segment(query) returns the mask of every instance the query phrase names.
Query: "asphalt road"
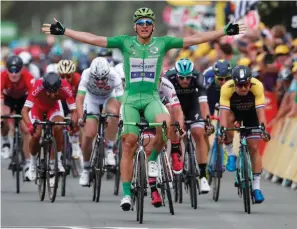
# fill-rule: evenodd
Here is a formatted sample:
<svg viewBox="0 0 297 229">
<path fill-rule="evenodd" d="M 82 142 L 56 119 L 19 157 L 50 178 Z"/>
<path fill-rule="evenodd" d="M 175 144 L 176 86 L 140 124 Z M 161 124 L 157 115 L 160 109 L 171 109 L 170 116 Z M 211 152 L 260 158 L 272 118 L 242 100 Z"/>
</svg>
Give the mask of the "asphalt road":
<svg viewBox="0 0 297 229">
<path fill-rule="evenodd" d="M 209 229 L 255 229 L 296 229 L 297 225 L 297 192 L 285 188 L 262 179 L 261 187 L 264 192 L 266 200 L 260 205 L 253 205 L 251 216 L 244 213 L 242 200 L 237 195 L 237 191 L 233 186 L 233 175 L 229 173 L 225 173 L 221 189 L 220 201 L 216 203 L 212 201 L 211 194 L 203 195 L 199 195 L 198 202 L 199 207 L 196 211 L 190 207 L 190 201 L 188 195 L 184 194 L 184 202 L 181 204 L 175 204 L 175 215 L 171 216 L 167 208 L 161 208 L 157 209 L 151 206 L 149 197 L 145 198 L 144 224 L 140 225 L 136 220 L 136 212 L 123 212 L 120 206 L 120 197 L 113 196 L 113 182 L 104 180 L 101 198 L 99 203 L 92 202 L 91 197 L 92 193 L 92 189 L 79 186 L 78 180 L 71 177 L 68 181 L 66 197 L 60 197 L 60 190 L 55 202 L 51 204 L 46 196 L 45 202 L 40 202 L 35 184 L 27 182 L 21 184 L 21 194 L 15 194 L 15 181 L 12 177 L 11 172 L 7 170 L 8 161 L 1 161 L 1 228 L 70 228 L 74 229 L 85 228 L 186 228 Z"/>
</svg>

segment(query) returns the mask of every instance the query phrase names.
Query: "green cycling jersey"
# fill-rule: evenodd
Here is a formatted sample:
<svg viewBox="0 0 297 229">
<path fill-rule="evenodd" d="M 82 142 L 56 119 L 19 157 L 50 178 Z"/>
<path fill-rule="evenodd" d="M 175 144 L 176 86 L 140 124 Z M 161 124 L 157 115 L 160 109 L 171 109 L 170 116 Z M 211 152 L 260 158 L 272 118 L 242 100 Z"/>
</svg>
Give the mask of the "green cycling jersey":
<svg viewBox="0 0 297 229">
<path fill-rule="evenodd" d="M 175 37 L 168 36 L 158 37 L 152 37 L 151 41 L 147 44 L 140 44 L 138 41 L 136 36 L 121 35 L 107 38 L 107 48 L 119 48 L 123 54 L 124 62 L 123 60 L 126 86 L 126 90 L 129 91 L 129 95 L 135 94 L 139 93 L 150 94 L 157 91 L 159 79 L 162 69 L 163 59 L 167 51 L 174 48 L 182 48 L 183 44 L 183 39 Z"/>
<path fill-rule="evenodd" d="M 183 39 L 169 36 L 159 37 L 152 37 L 151 41 L 147 44 L 140 44 L 138 41 L 136 36 L 129 36 L 124 35 L 107 38 L 107 48 L 119 48 L 123 54 L 123 58 L 125 78 L 125 91 L 122 99 L 122 103 L 120 115 L 124 122 L 140 122 L 140 112 L 142 112 L 146 120 L 150 122 L 154 122 L 157 115 L 161 114 L 168 113 L 167 109 L 160 100 L 158 92 L 158 85 L 163 65 L 163 59 L 167 51 L 174 48 L 182 48 L 183 44 Z M 139 131 L 137 127 L 133 126 L 125 126 L 121 134 L 133 133 L 137 136 Z"/>
</svg>

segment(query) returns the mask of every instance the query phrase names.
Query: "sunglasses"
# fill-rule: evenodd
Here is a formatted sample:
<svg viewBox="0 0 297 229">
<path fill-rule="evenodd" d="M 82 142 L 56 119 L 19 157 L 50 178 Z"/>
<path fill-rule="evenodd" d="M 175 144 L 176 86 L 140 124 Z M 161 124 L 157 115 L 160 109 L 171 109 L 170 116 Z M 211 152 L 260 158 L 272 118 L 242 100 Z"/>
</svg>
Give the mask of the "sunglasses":
<svg viewBox="0 0 297 229">
<path fill-rule="evenodd" d="M 9 68 L 8 67 L 8 72 L 12 74 L 16 74 L 20 72 L 21 69 L 14 66 L 13 66 Z"/>
<path fill-rule="evenodd" d="M 250 86 L 250 82 L 246 82 L 244 83 L 236 83 L 236 87 L 243 88 L 241 87 L 245 87 L 246 88 Z"/>
<path fill-rule="evenodd" d="M 63 78 L 64 80 L 64 78 L 68 79 L 72 78 L 72 74 L 61 74 L 61 78 Z"/>
<path fill-rule="evenodd" d="M 105 81 L 109 78 L 107 77 L 95 77 L 95 80 L 100 81 Z"/>
<path fill-rule="evenodd" d="M 216 76 L 216 79 L 219 81 L 227 81 L 233 78 L 229 77 L 222 77 Z"/>
<path fill-rule="evenodd" d="M 186 79 L 188 81 L 192 78 L 188 76 L 178 76 L 178 78 L 182 81 Z"/>
<path fill-rule="evenodd" d="M 136 24 L 142 26 L 146 25 L 149 26 L 153 25 L 153 21 L 150 19 L 141 19 L 137 21 Z"/>
</svg>

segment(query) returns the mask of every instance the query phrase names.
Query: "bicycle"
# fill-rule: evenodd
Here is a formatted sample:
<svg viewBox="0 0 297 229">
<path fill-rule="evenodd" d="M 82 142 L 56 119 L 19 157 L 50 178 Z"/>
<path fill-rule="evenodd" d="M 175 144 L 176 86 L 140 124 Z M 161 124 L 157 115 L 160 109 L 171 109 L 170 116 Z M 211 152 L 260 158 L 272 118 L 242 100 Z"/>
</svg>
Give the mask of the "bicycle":
<svg viewBox="0 0 297 229">
<path fill-rule="evenodd" d="M 144 196 L 148 195 L 147 194 L 147 185 L 148 183 L 147 178 L 147 174 L 146 155 L 144 149 L 144 133 L 147 128 L 152 127 L 162 127 L 163 138 L 166 142 L 166 128 L 167 130 L 166 122 L 161 123 L 157 123 L 139 122 L 140 123 L 132 122 L 127 122 L 123 123 L 121 119 L 119 123 L 120 129 L 125 125 L 136 126 L 139 128 L 138 143 L 138 148 L 134 157 L 133 171 L 133 175 L 131 184 L 132 202 L 131 210 L 133 211 L 136 202 L 136 212 L 137 218 L 136 216 L 137 222 L 138 220 L 141 225 L 143 222 Z"/>
<path fill-rule="evenodd" d="M 250 202 L 255 203 L 253 195 L 252 184 L 253 178 L 252 165 L 247 143 L 247 136 L 251 133 L 259 133 L 264 135 L 262 136 L 271 136 L 265 131 L 265 127 L 263 123 L 260 124 L 260 126 L 250 127 L 245 127 L 241 121 L 241 126 L 238 128 L 224 128 L 223 125 L 220 129 L 220 135 L 224 140 L 226 131 L 238 131 L 240 134 L 240 146 L 237 163 L 236 178 L 238 185 L 237 184 L 238 189 L 238 193 L 240 197 L 243 195 L 244 209 L 249 215 L 251 211 L 251 206 Z"/>
<path fill-rule="evenodd" d="M 96 137 L 94 146 L 91 154 L 90 163 L 91 170 L 90 175 L 89 188 L 93 183 L 93 201 L 99 202 L 100 197 L 101 187 L 102 176 L 103 176 L 105 171 L 115 171 L 115 166 L 109 167 L 111 166 L 105 166 L 104 164 L 105 152 L 105 128 L 107 124 L 107 119 L 108 117 L 112 117 L 119 118 L 119 115 L 112 114 L 106 113 L 97 114 L 87 113 L 85 110 L 82 118 L 84 122 L 86 121 L 86 117 L 89 116 L 94 116 L 98 117 L 99 121 L 98 132 Z"/>
<path fill-rule="evenodd" d="M 52 133 L 52 127 L 56 125 L 71 125 L 71 121 L 61 122 L 52 122 L 47 119 L 44 121 L 40 121 L 36 120 L 33 124 L 34 129 L 34 133 L 38 125 L 41 125 L 42 127 L 41 148 L 37 158 L 36 178 L 35 182 L 38 186 L 39 195 L 40 201 L 44 200 L 46 188 L 46 183 L 47 185 L 49 198 L 51 202 L 55 201 L 57 190 L 59 177 L 58 160 L 56 141 L 55 140 Z M 50 160 L 51 152 L 54 156 L 54 169 L 50 164 Z M 54 177 L 55 181 L 53 186 L 51 188 L 50 179 Z"/>
<path fill-rule="evenodd" d="M 208 162 L 208 169 L 209 173 L 208 175 L 209 185 L 213 184 L 212 185 L 213 193 L 213 197 L 212 197 L 215 202 L 217 202 L 219 198 L 221 180 L 223 172 L 224 172 L 224 151 L 223 147 L 219 142 L 219 130 L 220 126 L 218 117 L 212 116 L 214 117 L 210 118 L 218 121 L 216 127 L 216 132 L 213 145 L 211 149 Z"/>
<path fill-rule="evenodd" d="M 20 129 L 20 121 L 22 120 L 22 116 L 18 114 L 13 114 L 15 115 L 3 115 L 2 114 L 1 119 L 13 119 L 15 122 L 14 132 L 13 141 L 13 151 L 11 159 L 11 162 L 9 167 L 12 169 L 12 172 L 13 178 L 16 173 L 16 193 L 20 193 L 20 172 L 22 169 L 22 162 L 26 160 L 25 159 L 22 149 L 22 139 Z M 24 173 L 23 176 L 24 178 Z"/>
<path fill-rule="evenodd" d="M 206 119 L 190 120 L 185 120 L 186 134 L 186 141 L 184 159 L 184 163 L 182 177 L 183 182 L 184 181 L 185 185 L 185 189 L 187 192 L 190 188 L 190 192 L 191 206 L 192 208 L 197 209 L 197 192 L 200 196 L 200 188 L 199 183 L 197 179 L 198 176 L 200 176 L 200 170 L 196 159 L 196 155 L 194 146 L 192 140 L 191 129 L 191 125 L 195 123 L 202 122 L 207 123 L 205 124 L 210 125 L 210 120 L 209 115 Z M 178 131 L 182 132 L 178 123 L 176 123 L 176 124 Z"/>
</svg>

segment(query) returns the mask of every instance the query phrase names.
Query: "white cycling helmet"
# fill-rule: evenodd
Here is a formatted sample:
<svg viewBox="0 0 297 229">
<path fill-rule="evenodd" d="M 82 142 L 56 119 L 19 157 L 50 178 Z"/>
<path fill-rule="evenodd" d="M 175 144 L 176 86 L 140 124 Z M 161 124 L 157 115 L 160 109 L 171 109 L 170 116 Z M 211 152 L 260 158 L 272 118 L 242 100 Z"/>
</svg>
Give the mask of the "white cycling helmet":
<svg viewBox="0 0 297 229">
<path fill-rule="evenodd" d="M 76 68 L 76 67 L 73 61 L 71 60 L 61 60 L 60 62 L 59 60 L 58 67 L 58 73 L 63 74 L 71 74 L 75 72 Z"/>
<path fill-rule="evenodd" d="M 110 69 L 110 65 L 108 61 L 104 58 L 100 57 L 96 57 L 92 62 L 90 66 L 90 73 L 91 77 L 92 77 L 97 80 L 103 77 L 105 77 L 109 78 Z"/>
<path fill-rule="evenodd" d="M 19 52 L 19 56 L 22 60 L 24 65 L 29 65 L 32 59 L 32 57 L 30 53 L 25 51 L 24 51 L 20 53 Z"/>
<path fill-rule="evenodd" d="M 115 68 L 116 71 L 123 81 L 125 78 L 125 76 L 123 67 L 123 63 L 120 63 L 116 65 Z"/>
<path fill-rule="evenodd" d="M 56 63 L 52 64 L 49 64 L 46 69 L 46 73 L 45 71 L 46 74 L 52 72 L 59 74 L 58 73 L 58 64 L 54 64 Z"/>
</svg>

